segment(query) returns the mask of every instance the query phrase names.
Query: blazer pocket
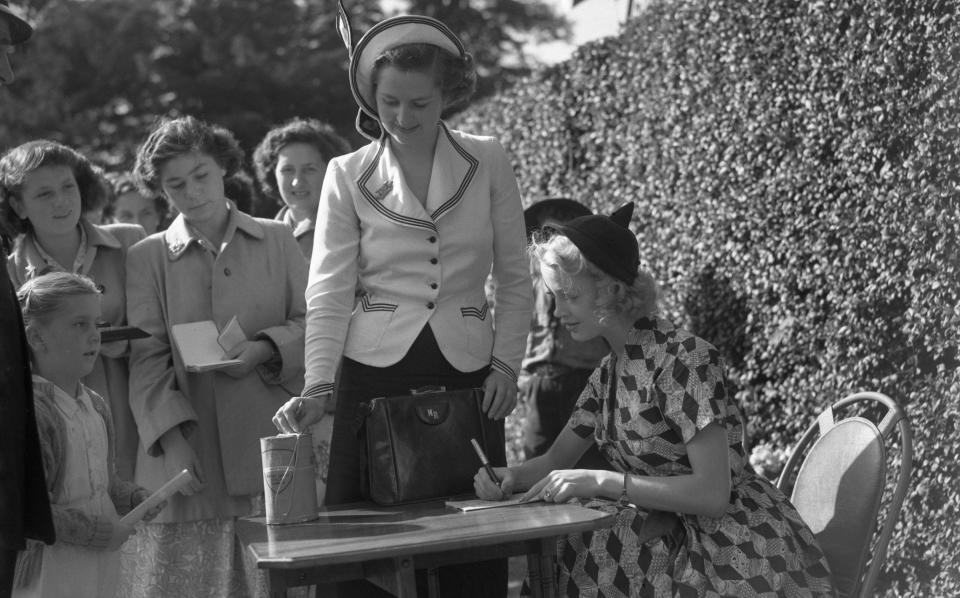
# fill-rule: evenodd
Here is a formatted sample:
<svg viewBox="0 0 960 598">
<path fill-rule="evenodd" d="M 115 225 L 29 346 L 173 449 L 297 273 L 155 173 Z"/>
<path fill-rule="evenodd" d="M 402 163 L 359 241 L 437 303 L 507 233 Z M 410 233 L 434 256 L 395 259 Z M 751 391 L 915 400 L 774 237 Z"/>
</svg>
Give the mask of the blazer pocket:
<svg viewBox="0 0 960 598">
<path fill-rule="evenodd" d="M 376 301 L 369 295 L 364 294 L 360 297 L 353 312 L 347 338 L 346 349 L 355 352 L 364 352 L 377 349 L 380 345 L 385 332 L 391 322 L 398 305 L 390 303 Z"/>
<path fill-rule="evenodd" d="M 475 357 L 489 361 L 492 353 L 493 337 L 493 330 L 488 306 L 485 301 L 480 307 L 461 307 L 460 310 L 465 329 L 467 341 L 467 351 Z"/>
</svg>

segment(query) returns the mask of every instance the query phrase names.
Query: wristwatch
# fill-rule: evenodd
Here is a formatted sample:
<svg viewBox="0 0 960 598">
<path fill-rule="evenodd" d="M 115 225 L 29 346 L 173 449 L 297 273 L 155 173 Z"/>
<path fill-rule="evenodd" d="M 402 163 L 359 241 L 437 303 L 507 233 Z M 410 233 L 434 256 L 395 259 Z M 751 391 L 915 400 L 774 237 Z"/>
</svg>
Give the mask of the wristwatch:
<svg viewBox="0 0 960 598">
<path fill-rule="evenodd" d="M 623 478 L 623 484 L 621 493 L 619 498 L 617 504 L 622 506 L 626 506 L 630 504 L 627 489 L 627 485 L 629 474 L 624 471 Z"/>
</svg>

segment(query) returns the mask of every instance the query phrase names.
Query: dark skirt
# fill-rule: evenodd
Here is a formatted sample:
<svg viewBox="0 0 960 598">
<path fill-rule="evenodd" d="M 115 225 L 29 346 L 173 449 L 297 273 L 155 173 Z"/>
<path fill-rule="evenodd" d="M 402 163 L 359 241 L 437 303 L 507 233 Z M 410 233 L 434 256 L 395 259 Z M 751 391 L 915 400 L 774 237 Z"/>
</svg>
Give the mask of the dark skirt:
<svg viewBox="0 0 960 598">
<path fill-rule="evenodd" d="M 325 504 L 330 506 L 369 500 L 368 485 L 366 479 L 366 449 L 357 433 L 357 426 L 360 403 L 377 397 L 401 395 L 426 386 L 441 386 L 449 390 L 481 387 L 489 372 L 489 366 L 472 372 L 462 372 L 453 367 L 443 355 L 428 324 L 421 332 L 405 356 L 396 364 L 382 368 L 366 365 L 348 358 L 342 359 L 331 444 Z M 441 595 L 484 598 L 506 596 L 507 578 L 507 559 L 497 559 L 480 563 L 442 567 L 438 571 Z M 386 596 L 377 587 L 364 583 L 338 584 L 338 595 L 343 596 Z M 426 576 L 424 571 L 417 571 L 418 595 L 426 596 Z M 491 461 L 498 457 L 491 451 Z"/>
</svg>

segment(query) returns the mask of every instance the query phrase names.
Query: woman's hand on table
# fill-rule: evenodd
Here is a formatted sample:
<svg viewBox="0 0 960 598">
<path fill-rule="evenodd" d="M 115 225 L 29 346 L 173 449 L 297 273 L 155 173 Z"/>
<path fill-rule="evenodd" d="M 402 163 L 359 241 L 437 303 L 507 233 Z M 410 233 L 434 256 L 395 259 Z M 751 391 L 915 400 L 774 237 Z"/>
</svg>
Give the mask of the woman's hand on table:
<svg viewBox="0 0 960 598">
<path fill-rule="evenodd" d="M 247 340 L 242 343 L 235 349 L 229 358 L 239 360 L 243 363 L 219 369 L 219 371 L 234 378 L 242 378 L 249 374 L 258 366 L 268 361 L 273 356 L 273 346 L 269 341 L 263 340 Z"/>
<path fill-rule="evenodd" d="M 484 393 L 482 408 L 490 419 L 502 419 L 512 412 L 517 403 L 517 384 L 512 378 L 497 370 L 491 369 L 482 386 Z"/>
<path fill-rule="evenodd" d="M 593 498 L 602 495 L 601 484 L 603 476 L 613 473 L 599 470 L 572 469 L 574 470 L 554 470 L 531 487 L 521 498 L 521 502 L 535 501 L 540 500 L 548 502 L 563 503 L 572 498 Z"/>
<path fill-rule="evenodd" d="M 494 467 L 492 468 L 502 482 L 499 486 L 491 479 L 485 468 L 481 467 L 474 477 L 474 486 L 477 497 L 486 500 L 503 500 L 512 495 L 517 481 L 515 473 L 508 467 Z"/>
<path fill-rule="evenodd" d="M 325 414 L 326 403 L 332 398 L 332 393 L 326 393 L 321 395 L 310 397 L 294 397 L 287 401 L 276 413 L 272 420 L 274 424 L 281 433 L 291 434 L 300 433 L 309 426 L 321 420 Z"/>
</svg>

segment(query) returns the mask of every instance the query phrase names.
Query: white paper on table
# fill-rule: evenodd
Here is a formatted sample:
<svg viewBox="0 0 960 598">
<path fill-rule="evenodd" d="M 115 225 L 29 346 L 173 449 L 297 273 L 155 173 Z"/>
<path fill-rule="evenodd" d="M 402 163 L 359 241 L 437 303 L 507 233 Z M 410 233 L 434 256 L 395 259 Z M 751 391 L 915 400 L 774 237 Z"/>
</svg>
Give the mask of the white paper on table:
<svg viewBox="0 0 960 598">
<path fill-rule="evenodd" d="M 527 504 L 519 502 L 524 492 L 519 492 L 512 495 L 511 497 L 504 500 L 486 500 L 482 499 L 450 500 L 445 501 L 446 506 L 463 512 L 512 506 L 519 504 Z M 526 502 L 539 502 L 536 497 Z"/>
<path fill-rule="evenodd" d="M 186 468 L 168 481 L 156 491 L 120 519 L 120 523 L 127 526 L 132 526 L 141 521 L 148 511 L 161 503 L 186 486 L 192 481 L 193 477 Z"/>
</svg>

